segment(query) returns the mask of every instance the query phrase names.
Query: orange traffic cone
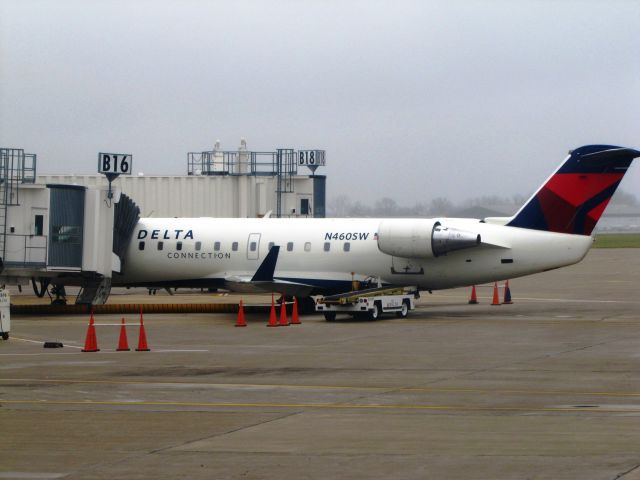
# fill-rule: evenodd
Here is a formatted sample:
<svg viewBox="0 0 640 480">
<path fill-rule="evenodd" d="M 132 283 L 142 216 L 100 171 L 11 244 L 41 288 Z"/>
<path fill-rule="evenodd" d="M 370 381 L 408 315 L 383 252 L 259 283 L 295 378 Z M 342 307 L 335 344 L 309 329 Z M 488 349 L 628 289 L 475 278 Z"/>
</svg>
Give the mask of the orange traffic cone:
<svg viewBox="0 0 640 480">
<path fill-rule="evenodd" d="M 493 306 L 500 305 L 498 289 L 497 281 L 494 284 L 493 296 L 493 300 L 491 304 Z"/>
<path fill-rule="evenodd" d="M 150 351 L 147 344 L 146 334 L 144 326 L 143 319 L 142 307 L 141 306 L 140 315 L 140 324 L 139 337 L 138 346 L 135 351 Z"/>
<path fill-rule="evenodd" d="M 475 284 L 472 288 L 470 300 L 469 299 L 468 304 L 477 304 L 479 303 L 477 297 L 476 287 Z"/>
<path fill-rule="evenodd" d="M 85 347 L 80 351 L 85 352 L 98 352 L 99 350 L 97 343 L 97 338 L 94 323 L 93 311 L 91 311 L 90 319 L 85 341 Z"/>
<path fill-rule="evenodd" d="M 274 298 L 274 294 L 272 292 L 272 301 L 270 313 L 269 321 L 267 325 L 269 327 L 276 327 L 278 326 L 276 314 Z"/>
<path fill-rule="evenodd" d="M 243 307 L 243 302 L 241 298 L 239 305 L 239 308 L 237 317 L 237 321 L 235 325 L 237 327 L 246 327 L 247 325 L 245 319 L 245 317 Z"/>
<path fill-rule="evenodd" d="M 301 324 L 301 323 L 299 319 L 298 310 L 297 297 L 294 297 L 293 302 L 292 312 L 292 316 L 290 324 L 297 325 Z"/>
<path fill-rule="evenodd" d="M 288 326 L 289 324 L 288 319 L 287 321 L 286 307 L 286 303 L 284 294 L 282 294 L 282 300 L 280 312 L 280 321 L 279 326 Z"/>
<path fill-rule="evenodd" d="M 117 346 L 117 351 L 130 351 L 128 344 L 127 335 L 126 333 L 125 320 L 122 316 L 120 333 L 118 347 Z"/>
<path fill-rule="evenodd" d="M 509 282 L 508 279 L 505 283 L 504 292 L 504 299 L 503 304 L 512 304 L 511 294 L 509 286 Z"/>
</svg>

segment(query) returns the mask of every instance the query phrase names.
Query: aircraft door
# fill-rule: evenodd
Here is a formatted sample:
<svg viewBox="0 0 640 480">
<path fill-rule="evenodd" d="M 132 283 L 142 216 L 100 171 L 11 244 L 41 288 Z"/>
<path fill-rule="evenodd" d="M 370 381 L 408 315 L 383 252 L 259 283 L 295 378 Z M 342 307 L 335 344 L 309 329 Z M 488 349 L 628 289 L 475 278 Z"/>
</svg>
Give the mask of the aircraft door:
<svg viewBox="0 0 640 480">
<path fill-rule="evenodd" d="M 247 260 L 259 260 L 259 249 L 261 233 L 251 233 L 248 238 L 247 247 Z"/>
</svg>

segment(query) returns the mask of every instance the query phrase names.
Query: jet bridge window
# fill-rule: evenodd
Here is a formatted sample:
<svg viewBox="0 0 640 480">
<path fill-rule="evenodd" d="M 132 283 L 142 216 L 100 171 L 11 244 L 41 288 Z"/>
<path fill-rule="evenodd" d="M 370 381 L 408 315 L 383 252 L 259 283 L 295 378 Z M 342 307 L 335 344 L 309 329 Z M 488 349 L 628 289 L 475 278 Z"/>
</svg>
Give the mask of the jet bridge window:
<svg viewBox="0 0 640 480">
<path fill-rule="evenodd" d="M 34 235 L 38 236 L 42 236 L 43 235 L 43 231 L 44 217 L 43 215 L 35 215 Z"/>
<path fill-rule="evenodd" d="M 73 244 L 80 245 L 82 240 L 82 231 L 81 227 L 77 226 L 54 226 L 52 229 L 52 242 L 60 243 Z"/>
<path fill-rule="evenodd" d="M 140 241 L 138 245 L 139 250 L 142 251 L 145 249 L 145 243 L 144 241 Z"/>
<path fill-rule="evenodd" d="M 345 242 L 343 248 L 343 249 L 345 252 L 349 252 L 350 250 L 350 242 Z"/>
<path fill-rule="evenodd" d="M 293 249 L 294 243 L 292 242 L 288 242 L 287 245 L 287 251 L 293 251 Z"/>
<path fill-rule="evenodd" d="M 324 245 L 324 250 L 325 252 L 329 252 L 330 250 L 330 244 L 331 246 L 330 242 L 325 242 Z"/>
<path fill-rule="evenodd" d="M 163 249 L 163 242 L 161 241 L 160 240 L 157 244 L 157 250 L 162 251 Z"/>
<path fill-rule="evenodd" d="M 176 250 L 180 251 L 181 249 L 182 251 L 182 242 L 180 241 L 178 241 L 176 245 Z"/>
<path fill-rule="evenodd" d="M 303 198 L 302 200 L 301 198 L 300 211 L 301 215 L 309 215 L 311 212 L 309 199 L 307 198 Z"/>
<path fill-rule="evenodd" d="M 198 241 L 196 242 L 195 243 L 195 249 L 196 251 L 200 251 L 201 250 L 202 242 Z"/>
<path fill-rule="evenodd" d="M 217 241 L 214 244 L 214 251 L 219 251 L 221 247 L 221 242 Z"/>
<path fill-rule="evenodd" d="M 233 242 L 232 245 L 232 251 L 238 251 L 238 242 Z"/>
</svg>

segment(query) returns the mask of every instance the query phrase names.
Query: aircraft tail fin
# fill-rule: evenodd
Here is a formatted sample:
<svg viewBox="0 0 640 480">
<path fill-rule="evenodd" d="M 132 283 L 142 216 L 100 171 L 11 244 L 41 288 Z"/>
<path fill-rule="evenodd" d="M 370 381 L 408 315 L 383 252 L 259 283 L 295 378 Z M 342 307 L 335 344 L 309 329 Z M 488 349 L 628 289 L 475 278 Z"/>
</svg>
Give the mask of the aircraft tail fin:
<svg viewBox="0 0 640 480">
<path fill-rule="evenodd" d="M 573 150 L 561 166 L 518 212 L 514 216 L 507 224 L 508 226 L 572 234 L 590 235 L 631 163 L 633 159 L 640 156 L 640 151 L 622 147 L 603 145 L 589 145 Z"/>
</svg>

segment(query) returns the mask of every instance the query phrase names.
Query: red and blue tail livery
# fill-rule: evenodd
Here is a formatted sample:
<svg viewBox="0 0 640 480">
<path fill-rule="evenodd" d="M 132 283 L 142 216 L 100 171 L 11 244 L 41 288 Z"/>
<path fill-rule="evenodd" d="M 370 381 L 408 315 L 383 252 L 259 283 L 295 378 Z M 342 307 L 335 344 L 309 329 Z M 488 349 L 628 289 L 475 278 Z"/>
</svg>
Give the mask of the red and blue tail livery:
<svg viewBox="0 0 640 480">
<path fill-rule="evenodd" d="M 516 214 L 507 225 L 516 227 L 570 234 L 590 235 L 631 163 L 633 159 L 640 156 L 640 152 L 629 148 L 605 145 L 591 145 L 578 148 L 570 152 L 569 156 L 560 167 L 549 179 Z"/>
</svg>

